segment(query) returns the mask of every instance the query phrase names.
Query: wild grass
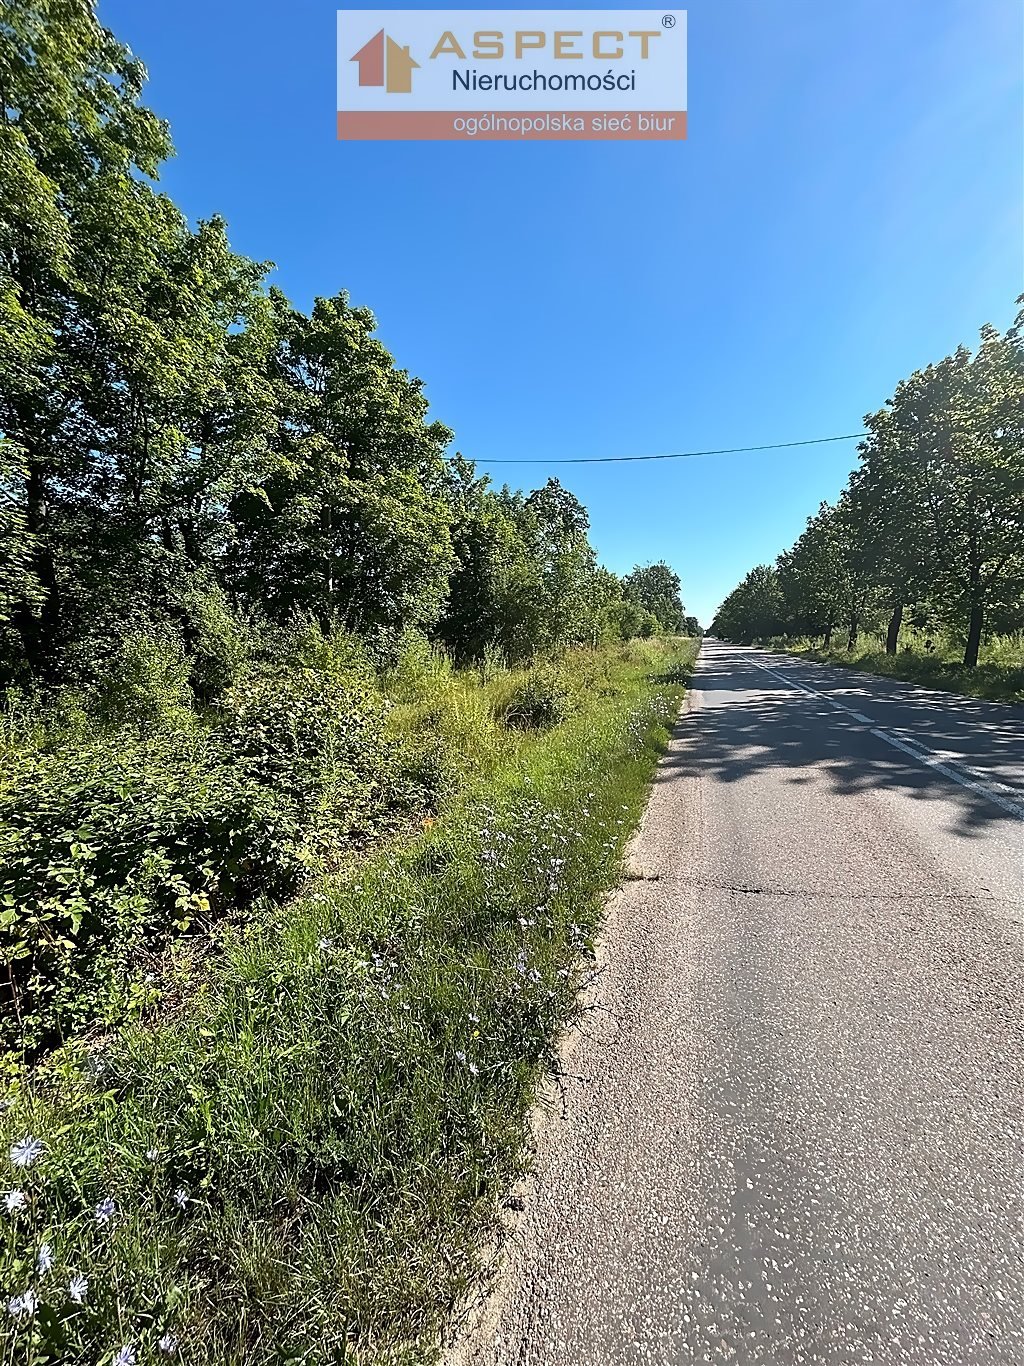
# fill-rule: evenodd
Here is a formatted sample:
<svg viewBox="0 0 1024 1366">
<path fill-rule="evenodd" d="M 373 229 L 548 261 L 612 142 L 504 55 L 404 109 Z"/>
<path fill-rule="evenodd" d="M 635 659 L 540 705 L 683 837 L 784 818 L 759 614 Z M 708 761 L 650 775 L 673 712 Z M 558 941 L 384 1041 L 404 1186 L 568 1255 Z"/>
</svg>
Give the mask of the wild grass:
<svg viewBox="0 0 1024 1366">
<path fill-rule="evenodd" d="M 974 669 L 963 666 L 963 642 L 946 636 L 931 637 L 920 631 L 905 629 L 901 636 L 900 650 L 894 655 L 886 655 L 884 636 L 862 635 L 853 651 L 847 651 L 844 644 L 825 651 L 806 640 L 771 642 L 777 647 L 821 662 L 853 668 L 968 696 L 1012 703 L 1024 703 L 1024 635 L 995 635 L 982 646 L 978 665 Z"/>
<path fill-rule="evenodd" d="M 571 707 L 548 729 L 504 723 L 508 698 L 537 674 L 455 674 L 438 659 L 382 680 L 395 705 L 389 725 L 445 774 L 439 803 L 414 832 L 311 877 L 298 898 L 255 906 L 247 918 L 170 944 L 161 964 L 156 1003 L 147 1014 L 62 1046 L 45 1064 L 14 1079 L 0 1124 L 11 1193 L 0 1227 L 5 1305 L 0 1337 L 6 1362 L 241 1363 L 433 1362 L 449 1309 L 479 1275 L 478 1251 L 522 1162 L 525 1117 L 558 1032 L 572 1016 L 607 891 L 614 883 L 697 649 L 694 642 L 651 643 L 575 653 L 558 667 Z"/>
</svg>

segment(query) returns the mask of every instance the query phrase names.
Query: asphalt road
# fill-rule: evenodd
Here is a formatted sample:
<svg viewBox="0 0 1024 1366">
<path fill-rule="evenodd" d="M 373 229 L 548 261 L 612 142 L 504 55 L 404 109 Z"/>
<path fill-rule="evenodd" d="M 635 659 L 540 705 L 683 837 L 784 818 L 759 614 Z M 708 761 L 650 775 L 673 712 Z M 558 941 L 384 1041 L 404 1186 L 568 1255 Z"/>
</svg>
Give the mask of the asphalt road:
<svg viewBox="0 0 1024 1366">
<path fill-rule="evenodd" d="M 453 1359 L 495 1366 L 626 1366 L 633 1363 L 839 1364 L 854 1366 L 1024 1366 L 1024 954 L 1024 710 L 972 702 L 709 641 L 701 654 L 692 700 L 659 776 L 635 850 L 635 875 L 615 901 L 603 949 L 599 995 L 565 1057 L 562 1099 L 540 1132 L 536 1165 L 495 1295 Z"/>
</svg>

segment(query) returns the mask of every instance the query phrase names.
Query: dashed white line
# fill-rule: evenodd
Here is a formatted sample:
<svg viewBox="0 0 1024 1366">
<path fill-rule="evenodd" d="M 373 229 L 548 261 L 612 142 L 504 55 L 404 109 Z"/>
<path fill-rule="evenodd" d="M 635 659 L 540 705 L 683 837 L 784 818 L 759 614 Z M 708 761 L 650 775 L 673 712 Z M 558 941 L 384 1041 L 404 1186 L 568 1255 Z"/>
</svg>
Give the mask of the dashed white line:
<svg viewBox="0 0 1024 1366">
<path fill-rule="evenodd" d="M 874 724 L 871 718 L 801 682 L 791 678 L 756 660 L 751 660 L 757 668 L 769 674 L 787 686 L 817 698 L 833 708 L 868 726 L 872 735 L 930 768 L 942 774 L 963 787 L 980 795 L 1018 820 L 1024 820 L 1024 805 L 1000 794 L 1011 789 L 987 779 L 980 781 L 917 743 L 911 744 Z"/>
</svg>

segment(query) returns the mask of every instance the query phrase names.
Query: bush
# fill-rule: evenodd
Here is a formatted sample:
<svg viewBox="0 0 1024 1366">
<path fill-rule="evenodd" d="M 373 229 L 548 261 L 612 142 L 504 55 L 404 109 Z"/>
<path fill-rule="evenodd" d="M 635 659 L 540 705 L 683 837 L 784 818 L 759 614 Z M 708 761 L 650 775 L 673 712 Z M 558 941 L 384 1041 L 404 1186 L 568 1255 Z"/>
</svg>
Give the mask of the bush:
<svg viewBox="0 0 1024 1366">
<path fill-rule="evenodd" d="M 574 709 L 571 691 L 563 677 L 550 666 L 534 668 L 514 687 L 502 710 L 502 720 L 511 729 L 547 730 L 565 721 Z"/>
<path fill-rule="evenodd" d="M 42 734 L 54 751 L 27 742 L 39 727 L 12 701 L 4 744 L 7 763 L 0 789 L 0 925 L 12 943 L 0 1042 L 31 1054 L 117 1008 L 137 975 L 173 937 L 251 904 L 259 896 L 283 898 L 296 890 L 307 868 L 406 819 L 411 805 L 434 808 L 451 785 L 447 743 L 427 733 L 401 763 L 395 741 L 387 733 L 388 705 L 370 682 L 344 673 L 350 650 L 321 636 L 309 648 L 334 670 L 264 666 L 247 669 L 223 699 L 217 723 L 203 722 L 182 705 L 187 691 L 185 654 L 166 638 L 129 638 L 101 695 L 107 727 L 96 733 Z"/>
<path fill-rule="evenodd" d="M 103 722 L 114 726 L 124 724 L 147 726 L 164 723 L 181 723 L 189 713 L 195 698 L 188 683 L 190 664 L 180 640 L 171 631 L 153 631 L 128 633 L 98 673 L 94 691 L 96 711 Z"/>
<path fill-rule="evenodd" d="M 249 645 L 245 628 L 232 611 L 222 590 L 217 586 L 206 591 L 194 590 L 185 595 L 183 606 L 186 616 L 185 630 L 190 656 L 189 682 L 196 697 L 207 704 L 213 702 L 224 694 L 238 679 L 249 654 Z"/>
<path fill-rule="evenodd" d="M 303 824 L 318 816 L 351 831 L 365 828 L 390 783 L 388 778 L 391 750 L 385 735 L 386 703 L 368 683 L 312 669 L 287 670 L 268 667 L 251 670 L 226 698 L 227 724 L 221 738 L 228 755 L 248 777 L 289 796 Z"/>
<path fill-rule="evenodd" d="M 298 618 L 288 627 L 265 625 L 261 628 L 259 656 L 267 663 L 289 668 L 315 669 L 334 677 L 356 679 L 371 686 L 376 684 L 376 668 L 367 647 L 363 640 L 340 628 L 325 632 L 317 622 Z"/>
<path fill-rule="evenodd" d="M 219 761 L 206 737 L 167 730 L 147 739 L 122 730 L 59 754 L 24 757 L 18 775 L 0 797 L 0 921 L 8 938 L 11 969 L 0 1037 L 8 1046 L 33 1052 L 100 1014 L 111 991 L 121 991 L 137 963 L 158 951 L 170 936 L 264 894 L 282 896 L 296 889 L 303 868 L 297 853 L 298 828 L 293 813 L 276 793 Z"/>
</svg>

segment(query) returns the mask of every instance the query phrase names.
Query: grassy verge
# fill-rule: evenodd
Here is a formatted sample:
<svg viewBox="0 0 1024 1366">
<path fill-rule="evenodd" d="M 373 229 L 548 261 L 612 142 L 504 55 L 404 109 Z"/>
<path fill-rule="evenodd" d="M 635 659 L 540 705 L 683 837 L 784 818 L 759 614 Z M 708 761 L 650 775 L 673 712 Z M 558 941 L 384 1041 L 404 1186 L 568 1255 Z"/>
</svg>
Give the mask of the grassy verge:
<svg viewBox="0 0 1024 1366">
<path fill-rule="evenodd" d="M 823 650 L 804 642 L 772 641 L 770 646 L 823 663 L 852 668 L 933 688 L 978 698 L 1015 703 L 1024 702 L 1024 643 L 1001 641 L 987 647 L 976 668 L 966 668 L 955 654 L 955 646 L 942 646 L 928 653 L 917 643 L 892 655 L 886 654 L 883 641 L 868 636 L 851 652 L 842 647 Z"/>
<path fill-rule="evenodd" d="M 11 1193 L 2 1225 L 3 1288 L 13 1300 L 0 1329 L 6 1362 L 295 1362 L 432 1362 L 445 1315 L 478 1274 L 477 1248 L 493 1226 L 496 1203 L 520 1170 L 525 1118 L 558 1031 L 573 1014 L 581 969 L 683 690 L 695 645 L 655 643 L 576 655 L 562 670 L 576 685 L 564 709 L 545 716 L 546 731 L 530 728 L 537 678 L 443 678 L 429 689 L 393 679 L 393 727 L 431 756 L 463 753 L 458 780 L 421 832 L 310 878 L 300 895 L 284 904 L 258 903 L 244 921 L 222 926 L 201 953 L 186 935 L 165 953 L 158 1010 L 60 1049 L 12 1087 L 2 1127 Z"/>
</svg>

